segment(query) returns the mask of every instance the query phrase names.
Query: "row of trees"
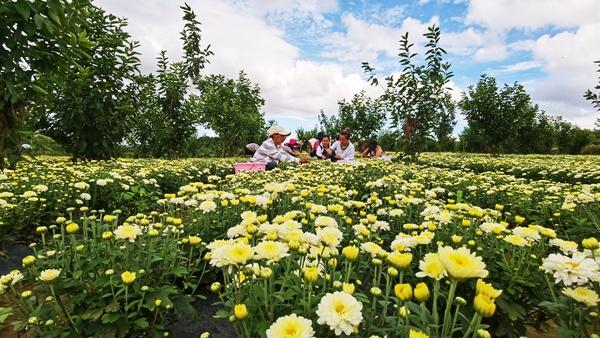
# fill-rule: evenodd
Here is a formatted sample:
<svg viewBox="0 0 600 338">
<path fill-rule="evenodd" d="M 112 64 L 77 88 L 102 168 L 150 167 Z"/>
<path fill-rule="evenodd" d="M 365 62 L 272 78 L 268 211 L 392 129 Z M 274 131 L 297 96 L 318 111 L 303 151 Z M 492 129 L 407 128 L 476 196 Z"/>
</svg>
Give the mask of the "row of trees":
<svg viewBox="0 0 600 338">
<path fill-rule="evenodd" d="M 364 91 L 357 94 L 349 101 L 338 101 L 338 115 L 328 116 L 321 110 L 318 129 L 332 135 L 344 128 L 350 129 L 359 143 L 376 138 L 386 148 L 402 151 L 412 159 L 421 150 L 463 151 L 499 153 L 560 153 L 577 154 L 583 152 L 600 153 L 600 118 L 595 130 L 583 129 L 556 116 L 549 116 L 536 105 L 520 83 L 499 87 L 494 77 L 483 74 L 475 86 L 469 86 L 458 102 L 454 102 L 446 86 L 452 75 L 449 63 L 442 59 L 446 53 L 439 45 L 441 33 L 438 27 L 432 26 L 424 35 L 427 40 L 424 64 L 417 63 L 417 54 L 412 52 L 413 44 L 409 43 L 407 32 L 400 41 L 399 62 L 403 67 L 401 75 L 385 77 L 384 94 L 375 99 L 367 97 Z M 468 124 L 457 140 L 452 137 L 458 109 L 464 116 Z M 598 93 L 589 90 L 583 95 L 600 111 L 600 84 L 594 88 Z M 372 66 L 363 62 L 363 69 L 369 76 L 372 85 L 381 85 Z M 305 134 L 305 130 L 299 130 L 297 134 Z"/>
<path fill-rule="evenodd" d="M 86 0 L 17 0 L 0 5 L 0 142 L 0 168 L 9 163 L 12 167 L 20 157 L 24 143 L 34 143 L 44 135 L 49 136 L 57 142 L 76 159 L 105 159 L 117 156 L 122 148 L 131 149 L 135 155 L 160 157 L 193 156 L 191 144 L 198 144 L 197 127 L 203 126 L 216 132 L 222 155 L 231 155 L 235 149 L 249 141 L 265 137 L 265 120 L 261 109 L 264 104 L 259 87 L 242 71 L 233 80 L 220 75 L 205 75 L 201 73 L 213 53 L 208 46 L 202 45 L 200 24 L 191 8 L 186 4 L 181 7 L 185 24 L 181 33 L 184 49 L 183 59 L 175 62 L 169 60 L 165 50 L 158 55 L 156 73 L 143 75 L 139 72 L 140 63 L 137 42 L 132 42 L 126 30 L 127 21 L 110 14 Z M 198 94 L 189 94 L 192 88 Z"/>
<path fill-rule="evenodd" d="M 580 128 L 556 116 L 549 116 L 531 101 L 530 96 L 521 84 L 505 85 L 500 89 L 494 78 L 484 74 L 475 86 L 469 87 L 458 104 L 466 118 L 468 125 L 460 136 L 463 149 L 467 151 L 477 152 L 536 153 L 550 153 L 555 152 L 575 154 L 580 153 L 585 146 L 591 143 L 600 143 L 600 130 L 588 130 Z"/>
</svg>

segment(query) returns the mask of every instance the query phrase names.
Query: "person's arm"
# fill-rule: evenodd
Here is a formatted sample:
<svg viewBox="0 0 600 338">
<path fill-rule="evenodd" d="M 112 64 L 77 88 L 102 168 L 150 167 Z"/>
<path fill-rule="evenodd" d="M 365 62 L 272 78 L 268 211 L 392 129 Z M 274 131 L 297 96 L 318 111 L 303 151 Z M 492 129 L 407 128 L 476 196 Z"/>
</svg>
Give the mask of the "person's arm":
<svg viewBox="0 0 600 338">
<path fill-rule="evenodd" d="M 363 152 L 361 152 L 360 157 L 367 157 L 367 155 L 369 148 L 365 148 L 367 149 L 363 150 Z"/>
<path fill-rule="evenodd" d="M 282 149 L 278 148 L 272 144 L 266 143 L 268 144 L 263 144 L 262 149 L 262 153 L 272 159 L 276 160 L 280 162 L 284 161 L 287 162 L 294 162 L 299 163 L 299 159 L 289 154 Z"/>
<path fill-rule="evenodd" d="M 319 158 L 322 158 L 323 154 L 323 150 L 321 146 L 318 146 L 315 152 L 315 156 Z"/>
<path fill-rule="evenodd" d="M 376 149 L 376 157 L 380 157 L 384 155 L 385 154 L 382 147 L 378 145 Z"/>
</svg>

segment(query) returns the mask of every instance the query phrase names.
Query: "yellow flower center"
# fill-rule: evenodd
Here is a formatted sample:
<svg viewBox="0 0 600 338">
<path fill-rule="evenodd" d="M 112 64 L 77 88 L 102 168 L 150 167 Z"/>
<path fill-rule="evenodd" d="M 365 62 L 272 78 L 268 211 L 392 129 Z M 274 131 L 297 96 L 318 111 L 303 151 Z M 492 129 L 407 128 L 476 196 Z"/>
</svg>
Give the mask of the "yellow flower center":
<svg viewBox="0 0 600 338">
<path fill-rule="evenodd" d="M 579 263 L 575 262 L 566 262 L 566 266 L 567 265 L 572 269 L 577 269 L 579 267 Z"/>
</svg>

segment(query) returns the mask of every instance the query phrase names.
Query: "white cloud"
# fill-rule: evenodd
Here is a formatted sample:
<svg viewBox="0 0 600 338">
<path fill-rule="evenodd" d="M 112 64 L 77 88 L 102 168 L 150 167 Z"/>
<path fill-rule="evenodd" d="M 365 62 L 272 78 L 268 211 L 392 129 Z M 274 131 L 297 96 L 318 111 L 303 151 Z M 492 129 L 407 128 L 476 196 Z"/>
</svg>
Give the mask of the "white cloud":
<svg viewBox="0 0 600 338">
<path fill-rule="evenodd" d="M 495 31 L 515 29 L 536 29 L 548 26 L 563 28 L 574 27 L 584 24 L 590 24 L 600 21 L 600 1 L 596 0 L 471 0 L 469 4 L 466 19 L 466 24 L 478 24 Z"/>
<path fill-rule="evenodd" d="M 493 69 L 485 72 L 491 75 L 500 75 L 505 74 L 522 72 L 530 70 L 537 69 L 541 68 L 543 66 L 542 62 L 529 60 L 529 61 L 518 62 L 518 63 L 507 65 L 502 66 L 498 69 Z"/>
<path fill-rule="evenodd" d="M 326 57 L 335 59 L 341 62 L 353 62 L 358 66 L 363 61 L 373 62 L 381 55 L 385 57 L 395 58 L 398 53 L 399 41 L 401 37 L 405 32 L 409 33 L 410 42 L 423 41 L 422 34 L 427 31 L 427 27 L 433 24 L 439 25 L 439 17 L 433 16 L 427 23 L 410 17 L 404 19 L 400 27 L 394 28 L 380 24 L 367 22 L 356 17 L 352 14 L 346 14 L 342 17 L 342 21 L 345 31 L 343 32 L 335 32 L 328 35 L 323 40 L 326 46 L 322 55 Z M 415 51 L 419 51 L 419 46 L 415 44 Z"/>
<path fill-rule="evenodd" d="M 532 90 L 532 98 L 539 103 L 541 108 L 552 114 L 558 114 L 585 127 L 593 127 L 593 123 L 598 116 L 590 103 L 583 98 L 583 94 L 587 88 L 592 88 L 597 82 L 596 66 L 592 61 L 600 59 L 600 45 L 589 42 L 595 41 L 600 34 L 600 23 L 582 25 L 576 32 L 569 32 L 565 31 L 554 35 L 544 35 L 535 40 L 531 40 L 520 44 L 518 48 L 527 49 L 532 53 L 532 63 L 539 63 L 547 74 L 547 77 L 530 80 L 529 86 Z"/>
<path fill-rule="evenodd" d="M 283 30 L 268 24 L 263 11 L 259 7 L 246 12 L 246 4 L 239 5 L 216 0 L 205 0 L 191 4 L 202 24 L 203 42 L 211 44 L 215 55 L 210 58 L 211 62 L 204 71 L 205 74 L 218 73 L 234 78 L 242 68 L 247 73 L 252 81 L 259 84 L 266 102 L 264 110 L 268 119 L 291 119 L 308 126 L 314 126 L 320 108 L 332 113 L 337 110 L 337 100 L 350 97 L 363 88 L 371 92 L 375 91 L 361 78 L 359 66 L 352 72 L 346 72 L 341 65 L 304 60 L 300 56 L 299 49 L 287 41 Z M 155 59 L 161 49 L 166 49 L 171 60 L 181 58 L 181 44 L 179 40 L 179 32 L 182 26 L 181 13 L 177 3 L 165 0 L 146 0 L 142 8 L 131 3 L 114 0 L 99 0 L 100 6 L 117 15 L 129 17 L 128 31 L 143 44 L 141 50 L 144 71 L 154 71 Z M 305 2 L 289 2 L 294 9 L 297 3 L 306 6 Z M 327 10 L 316 6 L 313 11 Z M 323 3 L 319 1 L 312 1 L 315 6 Z M 285 6 L 279 8 L 284 11 Z"/>
</svg>

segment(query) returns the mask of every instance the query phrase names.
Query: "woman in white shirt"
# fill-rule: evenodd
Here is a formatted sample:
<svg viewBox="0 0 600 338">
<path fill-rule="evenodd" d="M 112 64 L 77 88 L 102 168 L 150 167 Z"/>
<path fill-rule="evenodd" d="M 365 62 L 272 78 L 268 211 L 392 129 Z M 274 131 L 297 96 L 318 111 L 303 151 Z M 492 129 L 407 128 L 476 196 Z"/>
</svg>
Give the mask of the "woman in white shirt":
<svg viewBox="0 0 600 338">
<path fill-rule="evenodd" d="M 323 135 L 322 139 L 320 143 L 317 147 L 315 154 L 316 157 L 323 160 L 330 159 L 334 158 L 334 153 L 330 145 L 330 137 L 327 135 Z"/>
<path fill-rule="evenodd" d="M 350 134 L 347 130 L 343 130 L 339 136 L 339 140 L 335 142 L 331 147 L 335 154 L 335 159 L 338 161 L 343 161 L 345 162 L 350 161 L 354 161 L 355 150 L 354 146 L 350 141 Z"/>
</svg>

